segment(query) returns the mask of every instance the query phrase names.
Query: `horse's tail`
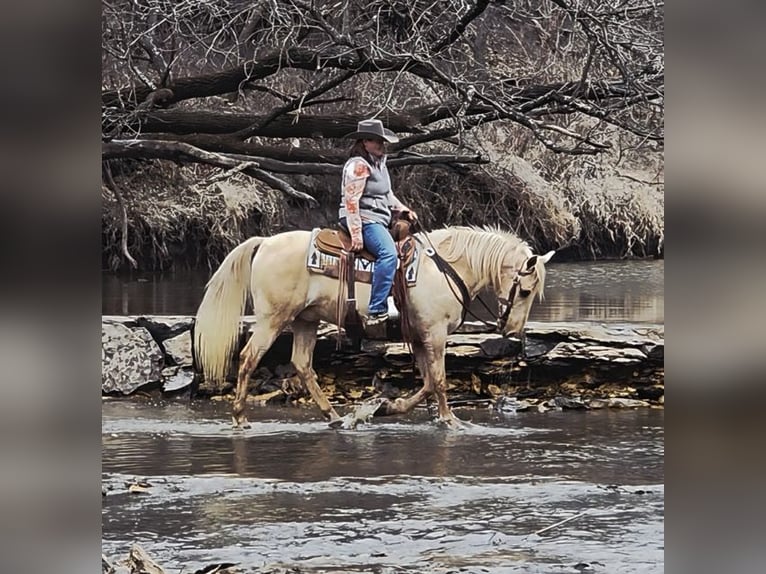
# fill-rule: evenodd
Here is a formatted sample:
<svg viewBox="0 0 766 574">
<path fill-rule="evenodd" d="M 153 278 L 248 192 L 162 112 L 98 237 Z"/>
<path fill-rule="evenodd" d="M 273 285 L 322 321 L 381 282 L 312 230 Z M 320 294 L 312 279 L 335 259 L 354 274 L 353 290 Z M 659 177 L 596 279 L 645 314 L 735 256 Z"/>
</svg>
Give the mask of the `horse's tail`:
<svg viewBox="0 0 766 574">
<path fill-rule="evenodd" d="M 216 386 L 221 386 L 227 373 L 230 357 L 238 339 L 239 331 L 239 320 L 245 308 L 250 287 L 250 278 L 252 257 L 265 238 L 261 237 L 253 237 L 242 243 L 229 253 L 207 284 L 205 294 L 197 312 L 194 333 L 194 348 L 195 358 L 207 381 Z"/>
</svg>

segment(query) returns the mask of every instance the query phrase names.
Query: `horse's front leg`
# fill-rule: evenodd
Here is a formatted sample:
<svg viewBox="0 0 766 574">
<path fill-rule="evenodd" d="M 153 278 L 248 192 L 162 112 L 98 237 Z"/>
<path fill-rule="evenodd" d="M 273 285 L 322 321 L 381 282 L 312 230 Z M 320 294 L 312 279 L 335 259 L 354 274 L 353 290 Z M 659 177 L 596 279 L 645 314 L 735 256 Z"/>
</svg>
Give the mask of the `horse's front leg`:
<svg viewBox="0 0 766 574">
<path fill-rule="evenodd" d="M 444 424 L 451 428 L 460 428 L 464 426 L 462 421 L 456 417 L 448 405 L 447 400 L 447 390 L 445 361 L 446 347 L 446 341 L 434 345 L 433 354 L 434 358 L 430 365 L 433 381 L 433 390 L 436 397 L 438 409 L 438 421 Z"/>
<path fill-rule="evenodd" d="M 267 322 L 258 320 L 255 325 L 253 332 L 240 354 L 240 366 L 238 371 L 237 384 L 232 411 L 233 424 L 235 428 L 250 428 L 245 413 L 245 409 L 248 383 L 251 375 L 282 329 L 274 327 Z"/>
<path fill-rule="evenodd" d="M 414 394 L 408 397 L 404 397 L 398 398 L 393 401 L 385 402 L 382 406 L 376 413 L 378 415 L 387 415 L 404 414 L 411 411 L 426 398 L 432 394 L 433 388 L 431 372 L 428 366 L 432 360 L 431 346 L 420 343 L 412 343 L 412 349 L 417 367 L 423 378 L 423 386 Z"/>
<path fill-rule="evenodd" d="M 314 401 L 318 406 L 325 417 L 333 421 L 340 419 L 336 411 L 332 406 L 318 384 L 316 374 L 312 367 L 314 347 L 316 343 L 318 322 L 312 322 L 296 319 L 292 324 L 293 338 L 292 362 L 302 382 L 306 386 Z"/>
</svg>

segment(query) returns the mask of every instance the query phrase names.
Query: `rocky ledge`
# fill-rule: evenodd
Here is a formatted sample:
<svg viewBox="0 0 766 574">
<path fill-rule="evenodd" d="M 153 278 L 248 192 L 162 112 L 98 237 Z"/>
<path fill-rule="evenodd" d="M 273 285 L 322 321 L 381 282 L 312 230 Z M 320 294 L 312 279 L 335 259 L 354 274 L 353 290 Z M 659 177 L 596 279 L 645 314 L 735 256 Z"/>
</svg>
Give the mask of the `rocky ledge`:
<svg viewBox="0 0 766 574">
<path fill-rule="evenodd" d="M 519 410 L 527 408 L 573 408 L 630 407 L 664 404 L 664 325 L 569 322 L 529 322 L 524 341 L 487 332 L 480 324 L 467 323 L 448 340 L 446 363 L 450 398 L 457 403 L 466 404 L 489 401 Z M 195 378 L 192 356 L 191 333 L 193 316 L 103 316 L 102 321 L 102 395 L 129 395 L 139 391 L 169 393 L 186 392 Z M 314 358 L 314 366 L 322 386 L 334 403 L 351 403 L 380 395 L 393 398 L 421 385 L 407 346 L 402 342 L 365 340 L 360 353 L 346 348 L 336 351 L 336 328 L 331 325 L 321 325 Z M 307 402 L 307 397 L 290 364 L 291 334 L 287 330 L 277 340 L 252 377 L 249 388 L 249 402 Z M 202 381 L 198 392 L 215 400 L 225 398 L 231 393 L 236 373 L 236 354 L 232 361 L 229 381 L 221 388 L 211 388 Z M 254 322 L 250 316 L 242 319 L 240 341 L 243 345 Z"/>
</svg>

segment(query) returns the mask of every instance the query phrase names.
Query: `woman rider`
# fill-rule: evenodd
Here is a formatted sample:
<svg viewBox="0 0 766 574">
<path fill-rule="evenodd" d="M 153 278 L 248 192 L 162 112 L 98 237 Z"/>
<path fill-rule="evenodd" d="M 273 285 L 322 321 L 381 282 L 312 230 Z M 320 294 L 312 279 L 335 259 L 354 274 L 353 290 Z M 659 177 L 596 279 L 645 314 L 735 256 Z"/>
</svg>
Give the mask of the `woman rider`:
<svg viewBox="0 0 766 574">
<path fill-rule="evenodd" d="M 388 307 L 387 300 L 394 278 L 397 262 L 396 248 L 389 229 L 395 212 L 401 213 L 411 221 L 417 220 L 416 213 L 404 205 L 393 193 L 386 163 L 386 142 L 394 143 L 399 141 L 393 132 L 385 128 L 380 120 L 370 119 L 359 121 L 357 131 L 343 137 L 356 140 L 350 151 L 342 176 L 342 199 L 339 211 L 340 223 L 349 231 L 352 241 L 350 250 L 357 252 L 364 248 L 375 257 L 368 314 L 365 324 L 371 326 L 385 322 L 388 318 Z"/>
</svg>

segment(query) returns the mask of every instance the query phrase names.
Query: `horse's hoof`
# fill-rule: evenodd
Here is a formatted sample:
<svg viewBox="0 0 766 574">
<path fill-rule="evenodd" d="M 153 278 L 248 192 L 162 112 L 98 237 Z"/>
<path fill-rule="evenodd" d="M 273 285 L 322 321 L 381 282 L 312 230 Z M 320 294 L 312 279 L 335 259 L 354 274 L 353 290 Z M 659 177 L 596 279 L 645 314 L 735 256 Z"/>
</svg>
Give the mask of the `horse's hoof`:
<svg viewBox="0 0 766 574">
<path fill-rule="evenodd" d="M 251 428 L 250 424 L 245 417 L 238 418 L 236 417 L 232 417 L 232 422 L 234 430 L 242 430 Z"/>
<path fill-rule="evenodd" d="M 437 420 L 438 423 L 452 430 L 458 430 L 466 428 L 472 425 L 466 421 L 463 421 L 454 416 L 450 416 L 448 417 L 439 417 Z"/>
<path fill-rule="evenodd" d="M 340 428 L 343 427 L 346 418 L 340 417 L 334 419 L 329 421 L 328 424 L 329 428 L 334 429 Z"/>
</svg>

